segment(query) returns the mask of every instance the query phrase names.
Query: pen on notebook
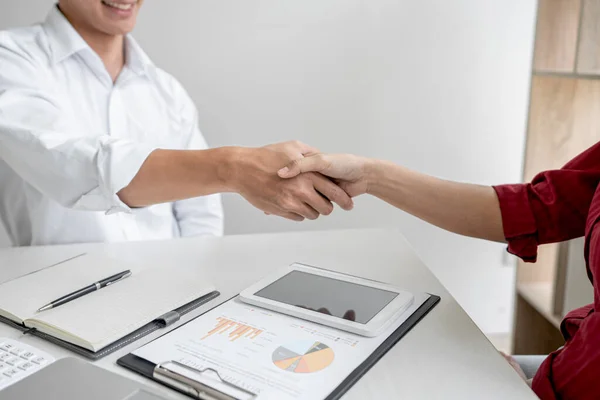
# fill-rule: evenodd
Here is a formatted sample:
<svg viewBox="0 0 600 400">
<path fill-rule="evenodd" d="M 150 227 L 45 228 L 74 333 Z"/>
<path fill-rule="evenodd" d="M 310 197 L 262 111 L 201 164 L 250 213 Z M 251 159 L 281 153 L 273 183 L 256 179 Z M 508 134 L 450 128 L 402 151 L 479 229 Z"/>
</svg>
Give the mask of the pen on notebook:
<svg viewBox="0 0 600 400">
<path fill-rule="evenodd" d="M 131 271 L 129 270 L 124 271 L 104 279 L 94 283 L 88 286 L 66 295 L 55 300 L 51 302 L 36 311 L 39 312 L 54 308 L 76 299 L 100 289 L 110 285 L 128 277 L 131 276 Z"/>
</svg>

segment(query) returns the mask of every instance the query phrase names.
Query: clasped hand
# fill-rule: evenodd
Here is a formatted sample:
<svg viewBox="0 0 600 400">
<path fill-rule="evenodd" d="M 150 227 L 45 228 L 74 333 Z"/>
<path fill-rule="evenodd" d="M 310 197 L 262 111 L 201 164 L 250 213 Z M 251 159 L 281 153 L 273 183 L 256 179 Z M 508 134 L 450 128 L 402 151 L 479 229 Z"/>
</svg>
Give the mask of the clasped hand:
<svg viewBox="0 0 600 400">
<path fill-rule="evenodd" d="M 317 154 L 318 150 L 299 142 L 294 141 L 271 145 L 255 149 L 240 148 L 238 157 L 240 161 L 236 170 L 232 173 L 237 175 L 234 180 L 238 184 L 236 191 L 254 206 L 269 214 L 277 215 L 292 220 L 301 221 L 306 218 L 312 220 L 316 219 L 321 215 L 329 215 L 333 210 L 332 201 L 347 211 L 353 208 L 353 202 L 350 196 L 334 182 L 321 174 L 313 172 L 302 173 L 290 178 L 283 178 L 277 175 L 277 171 L 283 167 L 297 160 L 309 155 Z"/>
<path fill-rule="evenodd" d="M 323 155 L 316 149 L 300 142 L 293 141 L 252 149 L 240 149 L 237 177 L 238 186 L 235 190 L 253 205 L 268 214 L 272 214 L 300 222 L 305 218 L 314 220 L 320 215 L 329 215 L 333 210 L 332 201 L 347 211 L 353 208 L 352 197 L 368 192 L 365 168 L 368 159 L 350 155 Z"/>
</svg>

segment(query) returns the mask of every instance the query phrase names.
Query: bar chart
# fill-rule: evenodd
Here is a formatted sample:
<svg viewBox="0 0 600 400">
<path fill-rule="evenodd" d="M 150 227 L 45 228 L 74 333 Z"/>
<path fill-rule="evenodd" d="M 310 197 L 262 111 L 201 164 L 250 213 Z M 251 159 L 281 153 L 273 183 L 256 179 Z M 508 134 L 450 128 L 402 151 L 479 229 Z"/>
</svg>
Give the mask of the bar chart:
<svg viewBox="0 0 600 400">
<path fill-rule="evenodd" d="M 203 340 L 213 335 L 228 335 L 230 341 L 235 341 L 243 337 L 250 339 L 256 339 L 264 330 L 257 328 L 223 317 L 218 317 L 216 320 L 216 326 L 200 339 Z"/>
</svg>

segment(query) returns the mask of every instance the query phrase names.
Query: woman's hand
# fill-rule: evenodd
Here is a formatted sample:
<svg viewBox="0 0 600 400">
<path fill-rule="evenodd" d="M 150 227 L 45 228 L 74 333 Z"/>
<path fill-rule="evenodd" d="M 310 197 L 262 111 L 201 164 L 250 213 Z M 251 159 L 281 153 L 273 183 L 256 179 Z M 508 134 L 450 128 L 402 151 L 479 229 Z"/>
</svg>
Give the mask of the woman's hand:
<svg viewBox="0 0 600 400">
<path fill-rule="evenodd" d="M 314 154 L 297 159 L 278 171 L 278 175 L 282 178 L 292 178 L 307 172 L 316 172 L 331 178 L 351 197 L 366 193 L 368 189 L 367 171 L 370 160 L 366 158 L 348 154 Z"/>
<path fill-rule="evenodd" d="M 303 157 L 296 157 L 283 168 L 278 170 L 278 176 L 287 180 L 308 172 L 321 174 L 330 178 L 351 197 L 366 193 L 376 197 L 423 220 L 448 231 L 472 237 L 501 242 L 505 240 L 498 197 L 493 187 L 444 180 L 416 172 L 391 162 L 345 154 L 334 155 L 305 152 Z"/>
<path fill-rule="evenodd" d="M 527 381 L 528 379 L 520 366 L 512 356 L 508 355 L 503 352 L 498 352 L 502 355 L 509 364 L 517 373 L 524 381 Z"/>
<path fill-rule="evenodd" d="M 315 154 L 318 150 L 299 142 L 294 141 L 276 144 L 254 149 L 239 148 L 235 166 L 231 174 L 235 183 L 233 190 L 243 196 L 247 201 L 267 214 L 275 214 L 298 222 L 305 218 L 313 220 L 317 219 L 319 215 L 329 215 L 333 210 L 332 202 L 336 203 L 345 210 L 350 210 L 353 206 L 353 202 L 350 196 L 340 187 L 329 179 L 317 173 L 308 173 L 283 179 L 275 174 L 281 167 L 305 156 Z"/>
</svg>

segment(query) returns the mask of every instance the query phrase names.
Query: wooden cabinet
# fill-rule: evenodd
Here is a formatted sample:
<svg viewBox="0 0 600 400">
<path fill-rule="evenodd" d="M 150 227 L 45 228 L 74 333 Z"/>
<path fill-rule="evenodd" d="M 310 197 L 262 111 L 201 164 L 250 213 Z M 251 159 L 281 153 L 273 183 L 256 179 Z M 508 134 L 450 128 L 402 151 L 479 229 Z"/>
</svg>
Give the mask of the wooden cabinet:
<svg viewBox="0 0 600 400">
<path fill-rule="evenodd" d="M 538 17 L 536 27 L 536 39 L 534 57 L 534 70 L 538 71 L 559 72 L 573 72 L 574 68 L 577 45 L 578 28 L 581 8 L 581 0 L 538 0 Z"/>
<path fill-rule="evenodd" d="M 577 52 L 577 65 L 576 72 L 580 74 L 600 74 L 600 1 L 596 0 L 584 0 L 582 3 L 582 9 L 581 24 L 579 34 L 579 40 Z"/>
<path fill-rule="evenodd" d="M 538 172 L 561 167 L 576 155 L 600 140 L 600 0 L 539 0 L 531 88 L 529 115 L 523 179 L 529 182 Z M 559 329 L 560 322 L 570 306 L 588 299 L 592 302 L 591 284 L 585 280 L 585 266 L 582 257 L 572 256 L 583 252 L 583 241 L 540 246 L 538 260 L 535 264 L 518 262 L 513 340 L 513 354 L 547 354 L 564 343 Z M 574 291 L 567 288 L 582 288 L 573 295 Z"/>
</svg>

